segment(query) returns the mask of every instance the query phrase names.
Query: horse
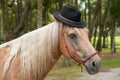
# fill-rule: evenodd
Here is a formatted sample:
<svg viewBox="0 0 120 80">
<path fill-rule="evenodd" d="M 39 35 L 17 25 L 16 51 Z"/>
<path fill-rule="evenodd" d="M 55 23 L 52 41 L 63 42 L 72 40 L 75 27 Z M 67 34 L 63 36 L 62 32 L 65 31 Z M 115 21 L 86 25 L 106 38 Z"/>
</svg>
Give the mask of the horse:
<svg viewBox="0 0 120 80">
<path fill-rule="evenodd" d="M 70 59 L 73 59 L 79 63 L 82 63 L 86 68 L 88 73 L 92 75 L 97 73 L 98 72 L 99 72 L 101 64 L 101 59 L 97 53 L 97 52 L 93 47 L 89 41 L 88 34 L 88 30 L 86 27 L 82 28 L 74 28 L 64 24 L 55 19 L 53 15 L 52 17 L 55 21 L 45 26 L 32 31 L 21 36 L 15 39 L 8 42 L 4 43 L 0 45 L 0 80 L 44 80 L 44 79 L 46 76 L 54 66 L 58 60 L 61 56 L 62 55 Z"/>
</svg>

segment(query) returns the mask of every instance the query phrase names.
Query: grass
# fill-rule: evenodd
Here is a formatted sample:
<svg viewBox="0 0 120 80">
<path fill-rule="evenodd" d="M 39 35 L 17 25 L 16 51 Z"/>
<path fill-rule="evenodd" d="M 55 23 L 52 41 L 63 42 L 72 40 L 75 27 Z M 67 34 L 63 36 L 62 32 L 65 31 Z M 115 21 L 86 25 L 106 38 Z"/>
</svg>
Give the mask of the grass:
<svg viewBox="0 0 120 80">
<path fill-rule="evenodd" d="M 108 48 L 103 48 L 102 51 L 102 53 L 110 53 L 111 51 L 110 50 L 112 49 Z M 120 48 L 116 48 L 116 52 L 119 53 L 120 53 Z"/>
<path fill-rule="evenodd" d="M 111 59 L 106 59 L 102 61 L 102 68 L 106 68 L 107 69 L 112 68 L 116 68 L 120 67 L 120 58 L 114 59 L 116 58 L 109 58 Z"/>
<path fill-rule="evenodd" d="M 81 76 L 80 73 L 80 67 L 74 67 L 76 66 L 73 67 L 63 68 L 56 70 L 51 71 L 45 80 L 76 80 L 76 78 Z M 54 77 L 53 78 L 53 76 L 54 76 Z"/>
<path fill-rule="evenodd" d="M 102 55 L 104 55 L 100 58 L 102 58 L 102 68 L 107 68 L 105 69 L 109 68 L 107 69 L 111 68 L 115 68 L 120 67 L 120 48 L 116 48 L 116 52 L 118 52 L 114 54 L 110 54 L 110 49 L 109 48 L 106 48 L 102 49 Z"/>
</svg>

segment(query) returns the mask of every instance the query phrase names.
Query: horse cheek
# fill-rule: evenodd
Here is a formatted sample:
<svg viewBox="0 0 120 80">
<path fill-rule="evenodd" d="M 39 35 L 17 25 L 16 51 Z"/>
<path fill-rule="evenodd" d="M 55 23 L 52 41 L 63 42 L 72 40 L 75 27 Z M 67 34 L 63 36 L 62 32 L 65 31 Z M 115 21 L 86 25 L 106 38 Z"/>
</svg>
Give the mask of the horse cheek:
<svg viewBox="0 0 120 80">
<path fill-rule="evenodd" d="M 71 57 L 66 49 L 63 41 L 61 41 L 60 44 L 60 51 L 63 53 L 61 54 L 65 56 L 65 57 L 70 59 Z"/>
</svg>

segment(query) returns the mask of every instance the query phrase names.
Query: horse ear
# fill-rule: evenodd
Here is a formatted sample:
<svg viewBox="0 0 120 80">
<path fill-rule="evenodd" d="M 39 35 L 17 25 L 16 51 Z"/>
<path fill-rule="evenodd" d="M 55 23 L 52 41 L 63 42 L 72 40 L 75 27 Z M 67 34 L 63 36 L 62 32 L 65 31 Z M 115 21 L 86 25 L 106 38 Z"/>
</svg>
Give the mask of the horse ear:
<svg viewBox="0 0 120 80">
<path fill-rule="evenodd" d="M 59 23 L 59 21 L 51 14 L 49 14 L 52 19 L 56 22 Z"/>
</svg>

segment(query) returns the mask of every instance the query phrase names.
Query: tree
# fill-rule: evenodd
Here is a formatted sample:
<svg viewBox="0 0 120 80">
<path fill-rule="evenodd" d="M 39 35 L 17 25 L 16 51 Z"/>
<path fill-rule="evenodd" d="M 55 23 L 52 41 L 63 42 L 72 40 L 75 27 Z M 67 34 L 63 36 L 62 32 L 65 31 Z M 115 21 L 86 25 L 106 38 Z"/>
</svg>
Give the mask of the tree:
<svg viewBox="0 0 120 80">
<path fill-rule="evenodd" d="M 110 25 L 111 31 L 111 36 L 110 34 L 111 38 L 111 52 L 113 55 L 116 51 L 115 48 L 115 24 L 116 22 L 115 21 L 112 17 L 110 18 L 111 22 L 111 27 Z"/>
<path fill-rule="evenodd" d="M 38 5 L 37 10 L 37 14 L 38 12 L 37 17 L 37 25 L 38 29 L 40 27 L 42 27 L 42 0 L 38 0 L 37 3 L 37 7 Z"/>
<path fill-rule="evenodd" d="M 68 0 L 68 4 L 73 5 L 73 0 Z"/>
<path fill-rule="evenodd" d="M 10 25 L 9 21 L 9 17 L 7 3 L 9 1 L 5 0 L 1 0 L 1 4 L 2 12 L 3 26 L 4 26 L 3 29 L 4 33 L 3 31 L 3 38 L 6 42 L 6 35 L 10 34 L 8 33 L 9 29 L 8 25 L 9 26 Z"/>
<path fill-rule="evenodd" d="M 116 52 L 115 47 L 115 32 L 116 24 L 117 22 L 119 26 L 120 24 L 119 25 L 120 22 L 120 17 L 119 12 L 120 14 L 120 8 L 119 10 L 120 6 L 119 3 L 120 5 L 120 0 L 113 0 L 115 1 L 111 0 L 110 12 L 111 18 L 111 28 L 110 26 L 111 32 L 111 53 L 115 53 Z M 116 11 L 117 11 L 117 12 L 116 13 Z"/>
<path fill-rule="evenodd" d="M 31 0 L 23 0 L 25 1 L 19 0 L 14 0 L 10 1 L 6 0 L 1 0 L 0 7 L 1 7 L 0 9 L 2 13 L 1 24 L 4 24 L 0 27 L 2 27 L 1 30 L 2 28 L 1 37 L 1 41 L 5 42 L 13 39 L 23 34 L 24 33 L 29 31 L 30 29 L 31 31 L 32 26 L 31 28 L 32 24 L 30 23 L 34 22 L 32 20 L 32 15 L 31 17 L 32 13 L 32 7 Z M 25 4 L 22 3 L 24 2 Z"/>
<path fill-rule="evenodd" d="M 63 0 L 59 0 L 59 12 L 63 6 Z"/>
<path fill-rule="evenodd" d="M 91 0 L 88 0 L 88 29 L 90 27 L 91 15 L 91 9 L 90 4 L 91 6 L 90 1 Z"/>
<path fill-rule="evenodd" d="M 102 50 L 101 47 L 101 41 L 102 43 L 101 39 L 103 31 L 103 27 L 101 23 L 102 23 L 102 0 L 98 0 L 100 1 L 99 6 L 100 4 L 99 11 L 99 32 L 97 44 L 96 49 L 97 50 L 100 52 Z"/>
<path fill-rule="evenodd" d="M 103 44 L 102 48 L 106 48 L 106 39 L 108 35 L 108 31 L 110 30 L 105 29 L 108 27 L 105 27 L 105 22 L 106 22 L 109 10 L 108 10 L 110 6 L 110 0 L 106 1 L 106 4 L 103 16 L 102 17 L 102 21 L 101 25 L 103 28 L 102 33 L 103 31 L 102 37 L 103 35 L 103 42 L 102 40 Z M 107 26 L 107 25 L 106 24 L 106 26 Z"/>
<path fill-rule="evenodd" d="M 89 31 L 89 37 L 91 41 L 91 39 L 94 28 L 97 18 L 98 15 L 100 11 L 99 12 L 100 8 L 100 0 L 97 0 L 95 8 L 93 13 L 93 17 L 90 22 L 90 26 L 88 27 Z"/>
<path fill-rule="evenodd" d="M 102 50 L 102 41 L 103 43 L 102 39 L 104 32 L 104 28 L 106 27 L 104 27 L 106 20 L 108 12 L 108 9 L 110 4 L 110 0 L 106 1 L 105 5 L 106 3 L 105 9 L 103 15 L 101 10 L 103 9 L 101 8 L 100 7 L 101 11 L 100 9 L 99 22 L 99 33 L 98 40 L 96 48 L 99 52 L 100 51 Z M 101 1 L 101 3 L 102 3 L 102 2 Z"/>
<path fill-rule="evenodd" d="M 119 16 L 120 10 L 120 0 L 111 0 L 110 13 L 113 18 L 114 20 L 115 18 L 116 23 L 117 21 L 119 25 L 120 21 L 120 14 Z"/>
</svg>

